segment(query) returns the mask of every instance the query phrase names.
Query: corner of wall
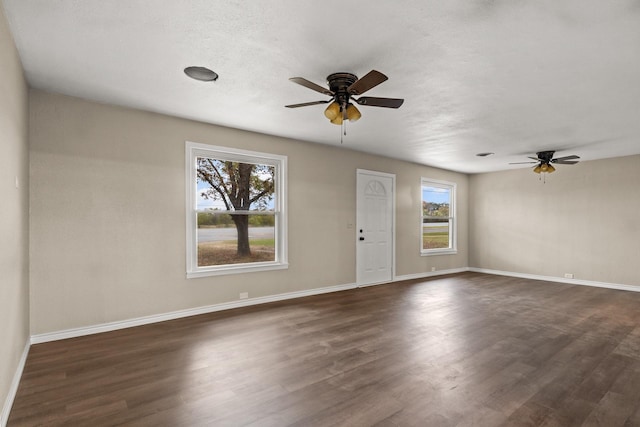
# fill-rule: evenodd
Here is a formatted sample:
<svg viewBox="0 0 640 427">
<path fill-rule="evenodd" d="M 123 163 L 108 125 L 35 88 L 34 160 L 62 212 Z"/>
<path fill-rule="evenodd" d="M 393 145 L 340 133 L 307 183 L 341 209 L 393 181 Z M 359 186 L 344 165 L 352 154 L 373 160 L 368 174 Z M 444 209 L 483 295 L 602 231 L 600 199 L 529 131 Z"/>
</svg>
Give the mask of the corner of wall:
<svg viewBox="0 0 640 427">
<path fill-rule="evenodd" d="M 7 421 L 9 413 L 17 388 L 29 347 L 30 322 L 29 314 L 29 194 L 28 89 L 20 59 L 4 11 L 4 7 L 0 5 L 0 91 L 3 95 L 0 99 L 0 132 L 3 142 L 0 148 L 0 198 L 0 240 L 4 241 L 0 249 L 0 264 L 11 267 L 3 269 L 0 303 L 0 351 L 0 400 L 3 404 L 0 420 L 3 426 Z"/>
</svg>

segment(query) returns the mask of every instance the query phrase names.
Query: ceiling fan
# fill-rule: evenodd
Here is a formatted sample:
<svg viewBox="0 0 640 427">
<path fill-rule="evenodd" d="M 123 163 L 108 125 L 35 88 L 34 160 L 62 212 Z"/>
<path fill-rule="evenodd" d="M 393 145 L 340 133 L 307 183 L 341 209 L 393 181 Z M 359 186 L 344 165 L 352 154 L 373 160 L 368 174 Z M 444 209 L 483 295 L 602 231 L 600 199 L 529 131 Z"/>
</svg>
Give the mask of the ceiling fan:
<svg viewBox="0 0 640 427">
<path fill-rule="evenodd" d="M 578 163 L 579 156 L 575 155 L 571 155 L 557 158 L 553 158 L 555 151 L 542 151 L 536 153 L 537 157 L 527 157 L 535 161 L 509 163 L 512 164 L 538 164 L 533 168 L 533 172 L 538 174 L 543 173 L 552 173 L 556 170 L 552 164 L 563 164 L 572 165 Z"/>
<path fill-rule="evenodd" d="M 360 79 L 354 74 L 343 72 L 330 74 L 327 78 L 329 89 L 314 83 L 302 77 L 291 77 L 290 81 L 331 97 L 327 100 L 315 101 L 297 104 L 286 105 L 287 108 L 295 108 L 330 103 L 324 113 L 331 123 L 341 126 L 345 120 L 356 121 L 362 116 L 351 100 L 360 105 L 391 108 L 398 108 L 403 104 L 404 99 L 372 97 L 354 97 L 362 94 L 387 80 L 387 76 L 376 70 L 372 70 Z"/>
</svg>

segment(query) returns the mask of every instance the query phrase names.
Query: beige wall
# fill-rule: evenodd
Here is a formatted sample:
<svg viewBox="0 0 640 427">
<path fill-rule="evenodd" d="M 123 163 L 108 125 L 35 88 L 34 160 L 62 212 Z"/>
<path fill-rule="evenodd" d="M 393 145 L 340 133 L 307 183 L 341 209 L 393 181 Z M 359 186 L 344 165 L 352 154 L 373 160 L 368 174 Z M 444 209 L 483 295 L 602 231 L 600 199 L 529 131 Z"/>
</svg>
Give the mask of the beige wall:
<svg viewBox="0 0 640 427">
<path fill-rule="evenodd" d="M 625 157 L 585 162 L 573 166 L 559 165 L 555 173 L 547 177 L 546 184 L 538 180 L 538 176 L 525 169 L 503 172 L 474 175 L 470 177 L 470 236 L 469 240 L 470 266 L 511 272 L 526 273 L 563 278 L 565 273 L 571 273 L 578 279 L 628 285 L 640 285 L 640 271 L 637 264 L 640 259 L 640 156 Z"/>
<path fill-rule="evenodd" d="M 27 89 L 20 61 L 15 48 L 1 4 L 0 5 L 0 410 L 6 401 L 10 386 L 29 336 L 28 275 L 28 157 L 27 132 Z M 20 187 L 16 189 L 16 177 Z"/>
<path fill-rule="evenodd" d="M 32 90 L 30 95 L 31 193 L 31 274 L 32 334 L 38 334 L 238 300 L 239 292 L 249 292 L 250 298 L 351 283 L 355 282 L 355 231 L 346 225 L 355 222 L 356 169 L 361 168 L 397 174 L 397 276 L 429 272 L 433 266 L 440 270 L 467 266 L 467 213 L 468 179 L 465 175 L 332 147 L 295 141 L 112 106 Z M 279 154 L 288 155 L 289 258 L 290 268 L 286 270 L 192 279 L 185 279 L 185 188 L 184 154 L 185 140 Z M 420 182 L 422 176 L 458 182 L 459 254 L 450 256 L 420 257 L 419 252 Z"/>
</svg>

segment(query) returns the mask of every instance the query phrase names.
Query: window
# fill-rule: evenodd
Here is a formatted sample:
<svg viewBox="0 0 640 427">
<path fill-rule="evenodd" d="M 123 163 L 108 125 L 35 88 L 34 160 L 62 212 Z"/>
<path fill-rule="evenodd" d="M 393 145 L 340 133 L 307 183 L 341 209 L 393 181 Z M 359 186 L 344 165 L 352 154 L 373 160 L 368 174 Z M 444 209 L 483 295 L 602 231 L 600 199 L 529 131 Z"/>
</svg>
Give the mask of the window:
<svg viewBox="0 0 640 427">
<path fill-rule="evenodd" d="M 187 142 L 186 147 L 187 214 L 187 278 L 214 275 L 287 268 L 286 209 L 286 156 L 282 156 Z"/>
<path fill-rule="evenodd" d="M 421 188 L 422 197 L 421 216 L 421 254 L 426 255 L 449 254 L 456 253 L 455 199 L 456 184 L 447 182 L 428 179 L 423 178 Z"/>
</svg>

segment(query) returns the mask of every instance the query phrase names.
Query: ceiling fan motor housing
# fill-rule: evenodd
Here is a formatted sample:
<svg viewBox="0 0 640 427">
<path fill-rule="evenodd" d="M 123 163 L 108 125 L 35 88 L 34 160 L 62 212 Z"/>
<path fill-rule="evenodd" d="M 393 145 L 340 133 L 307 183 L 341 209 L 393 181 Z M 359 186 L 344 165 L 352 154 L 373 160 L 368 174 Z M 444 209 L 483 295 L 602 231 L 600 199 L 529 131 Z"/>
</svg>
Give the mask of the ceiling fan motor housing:
<svg viewBox="0 0 640 427">
<path fill-rule="evenodd" d="M 327 78 L 327 82 L 332 92 L 346 91 L 349 86 L 350 86 L 358 80 L 357 76 L 353 74 L 344 72 L 330 74 Z"/>
<path fill-rule="evenodd" d="M 340 106 L 344 106 L 348 103 L 350 95 L 347 89 L 354 83 L 358 80 L 357 76 L 350 73 L 343 72 L 339 73 L 334 73 L 327 76 L 327 82 L 331 91 L 335 93 L 334 99 Z"/>
<path fill-rule="evenodd" d="M 555 152 L 556 151 L 540 151 L 542 152 L 537 152 L 536 154 L 539 160 L 543 163 L 548 164 L 552 159 Z"/>
</svg>

